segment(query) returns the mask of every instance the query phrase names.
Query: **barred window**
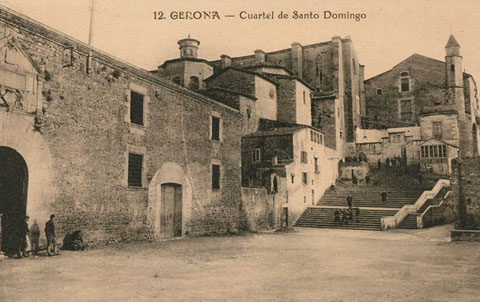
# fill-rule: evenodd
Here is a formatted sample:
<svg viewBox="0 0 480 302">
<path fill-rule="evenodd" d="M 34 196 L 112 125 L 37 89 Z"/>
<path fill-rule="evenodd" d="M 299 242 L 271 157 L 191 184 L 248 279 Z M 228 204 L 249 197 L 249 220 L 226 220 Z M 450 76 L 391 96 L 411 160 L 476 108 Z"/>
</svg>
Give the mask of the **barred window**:
<svg viewBox="0 0 480 302">
<path fill-rule="evenodd" d="M 128 166 L 128 186 L 137 187 L 142 187 L 142 177 L 143 155 L 140 154 L 130 153 L 129 153 Z"/>
<path fill-rule="evenodd" d="M 212 189 L 215 190 L 219 190 L 220 188 L 220 165 L 217 165 L 213 164 L 212 167 Z"/>
<path fill-rule="evenodd" d="M 307 174 L 308 173 L 304 172 L 302 174 L 302 183 L 306 185 L 307 183 Z"/>
</svg>

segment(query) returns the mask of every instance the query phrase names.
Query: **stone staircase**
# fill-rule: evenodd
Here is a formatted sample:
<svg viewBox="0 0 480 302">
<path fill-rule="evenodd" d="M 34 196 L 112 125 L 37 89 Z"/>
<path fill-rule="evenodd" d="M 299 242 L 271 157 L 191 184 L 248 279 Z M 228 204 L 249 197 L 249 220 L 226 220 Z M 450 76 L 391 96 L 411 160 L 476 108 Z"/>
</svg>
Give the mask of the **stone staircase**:
<svg viewBox="0 0 480 302">
<path fill-rule="evenodd" d="M 415 213 L 408 214 L 404 219 L 397 227 L 397 228 L 402 229 L 416 229 L 418 228 L 417 223 L 417 217 L 421 215 L 430 205 L 438 205 L 441 201 L 444 195 L 449 191 L 451 191 L 451 187 L 444 187 L 435 198 L 429 200 Z"/>
<path fill-rule="evenodd" d="M 360 214 L 357 222 L 357 217 L 353 214 L 353 222 L 348 221 L 348 224 L 339 224 L 334 222 L 334 213 L 335 209 L 347 209 L 347 207 L 327 207 L 318 206 L 314 207 L 308 207 L 302 215 L 297 221 L 295 225 L 297 227 L 326 228 L 348 229 L 367 230 L 381 230 L 381 217 L 393 215 L 398 211 L 396 209 L 368 208 L 360 207 Z"/>
<path fill-rule="evenodd" d="M 366 183 L 360 182 L 358 186 L 353 187 L 350 182 L 337 182 L 336 186 L 336 190 L 327 190 L 316 206 L 308 207 L 296 222 L 294 226 L 299 227 L 331 228 L 346 229 L 371 230 L 381 230 L 381 217 L 386 216 L 393 216 L 405 205 L 414 204 L 423 191 L 431 189 L 435 183 L 434 177 L 423 177 L 427 179 L 420 185 L 416 173 L 406 173 L 402 171 L 397 171 L 378 169 L 371 170 L 372 182 L 368 187 Z M 353 207 L 360 207 L 359 223 L 355 221 L 357 216 L 353 215 L 353 223 L 345 224 L 335 224 L 334 219 L 334 213 L 335 209 L 347 209 L 346 197 L 351 194 L 353 201 Z M 401 228 L 416 228 L 416 214 L 410 214 L 401 224 Z M 381 195 L 383 191 L 387 193 L 387 200 L 383 203 Z"/>
</svg>

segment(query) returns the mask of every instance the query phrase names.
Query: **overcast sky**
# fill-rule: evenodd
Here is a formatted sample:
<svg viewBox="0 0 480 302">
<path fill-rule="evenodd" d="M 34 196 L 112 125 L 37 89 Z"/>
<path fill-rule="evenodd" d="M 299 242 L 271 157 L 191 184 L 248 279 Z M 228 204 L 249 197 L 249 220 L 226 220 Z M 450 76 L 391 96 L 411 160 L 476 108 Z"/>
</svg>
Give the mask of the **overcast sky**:
<svg viewBox="0 0 480 302">
<path fill-rule="evenodd" d="M 261 49 L 267 52 L 287 48 L 295 41 L 304 45 L 330 40 L 332 36 L 351 36 L 361 64 L 366 66 L 365 79 L 387 70 L 412 54 L 417 53 L 444 61 L 444 46 L 452 32 L 461 46 L 461 53 L 464 59 L 464 69 L 480 81 L 480 0 L 457 0 L 453 1 L 435 0 L 378 1 L 370 0 L 351 1 L 341 0 L 330 1 L 318 0 L 289 1 L 283 0 L 225 0 L 221 1 L 205 0 L 190 1 L 150 0 L 95 0 L 92 46 L 139 67 L 152 70 L 165 61 L 179 56 L 177 41 L 188 36 L 200 40 L 199 57 L 209 60 L 219 59 L 220 54 L 227 54 L 233 57 L 252 54 L 255 49 Z M 91 0 L 0 0 L 2 4 L 27 16 L 87 43 L 88 42 Z M 172 20 L 169 15 L 173 11 L 218 11 L 221 20 Z M 336 13 L 364 13 L 367 17 L 361 21 L 322 19 L 326 10 Z M 249 13 L 274 12 L 275 20 L 241 20 L 238 15 L 242 10 Z M 293 20 L 291 16 L 294 10 L 304 13 L 314 12 L 321 16 L 316 20 Z M 163 11 L 166 20 L 154 20 L 154 11 Z M 281 11 L 288 13 L 290 18 L 286 20 L 277 19 Z M 225 18 L 224 15 L 235 15 L 235 18 Z"/>
</svg>

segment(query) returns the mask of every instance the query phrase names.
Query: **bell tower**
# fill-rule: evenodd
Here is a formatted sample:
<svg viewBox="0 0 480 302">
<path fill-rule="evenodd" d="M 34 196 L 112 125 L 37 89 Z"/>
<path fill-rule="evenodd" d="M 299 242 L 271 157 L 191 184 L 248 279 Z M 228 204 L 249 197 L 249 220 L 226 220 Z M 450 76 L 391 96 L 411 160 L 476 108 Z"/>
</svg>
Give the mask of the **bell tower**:
<svg viewBox="0 0 480 302">
<path fill-rule="evenodd" d="M 454 36 L 451 34 L 445 47 L 446 55 L 445 60 L 447 88 L 449 97 L 449 103 L 453 105 L 457 112 L 459 132 L 460 152 L 461 156 L 471 156 L 472 152 L 472 139 L 471 135 L 467 135 L 472 132 L 468 130 L 465 110 L 464 89 L 462 58 L 460 54 L 460 46 Z"/>
</svg>

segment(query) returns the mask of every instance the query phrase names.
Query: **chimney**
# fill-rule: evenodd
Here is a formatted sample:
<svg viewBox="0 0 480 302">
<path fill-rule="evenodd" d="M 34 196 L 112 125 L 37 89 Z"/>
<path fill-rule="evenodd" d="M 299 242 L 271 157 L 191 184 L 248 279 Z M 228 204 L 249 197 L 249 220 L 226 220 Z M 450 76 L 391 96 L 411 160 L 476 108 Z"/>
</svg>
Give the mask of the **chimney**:
<svg viewBox="0 0 480 302">
<path fill-rule="evenodd" d="M 303 51 L 302 46 L 299 42 L 295 42 L 291 44 L 292 64 L 292 68 L 294 72 L 301 80 L 303 77 Z"/>
<path fill-rule="evenodd" d="M 265 61 L 265 52 L 262 50 L 257 49 L 257 50 L 254 51 L 255 55 L 255 63 L 258 64 L 263 64 Z"/>
<path fill-rule="evenodd" d="M 230 56 L 223 54 L 219 57 L 221 57 L 221 68 L 223 69 L 228 67 L 232 65 L 232 60 Z"/>
</svg>

